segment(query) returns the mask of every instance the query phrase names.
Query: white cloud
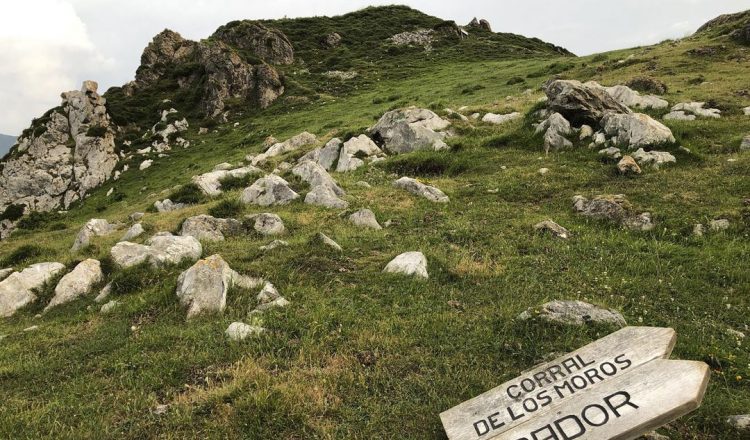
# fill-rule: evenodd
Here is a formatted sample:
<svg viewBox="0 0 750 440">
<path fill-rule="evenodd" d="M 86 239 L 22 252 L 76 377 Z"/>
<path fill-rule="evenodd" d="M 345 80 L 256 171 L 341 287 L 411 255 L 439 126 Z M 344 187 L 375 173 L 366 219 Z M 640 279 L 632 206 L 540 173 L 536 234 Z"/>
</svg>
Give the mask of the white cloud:
<svg viewBox="0 0 750 440">
<path fill-rule="evenodd" d="M 489 19 L 495 31 L 516 33 L 545 40 L 565 47 L 580 55 L 653 43 L 666 39 L 685 36 L 709 19 L 719 14 L 747 9 L 749 0 L 546 0 L 346 0 L 277 0 L 272 2 L 256 0 L 27 0 L 19 1 L 1 0 L 3 21 L 0 29 L 0 133 L 18 133 L 29 124 L 31 118 L 58 104 L 60 92 L 80 87 L 82 79 L 98 80 L 101 90 L 130 81 L 139 63 L 141 52 L 155 34 L 168 27 L 188 38 L 198 39 L 207 37 L 219 26 L 231 20 L 329 15 L 338 15 L 370 5 L 404 3 L 432 15 L 466 24 L 474 16 Z"/>
<path fill-rule="evenodd" d="M 60 104 L 60 92 L 80 87 L 81 73 L 87 71 L 93 72 L 106 70 L 113 62 L 99 53 L 89 36 L 85 24 L 78 16 L 70 3 L 60 0 L 36 0 L 32 2 L 15 2 L 10 5 L 4 5 L 3 24 L 0 28 L 0 63 L 3 67 L 0 71 L 0 100 L 3 104 L 0 113 L 0 132 L 17 134 L 30 123 L 31 118 L 40 115 L 50 108 Z"/>
</svg>

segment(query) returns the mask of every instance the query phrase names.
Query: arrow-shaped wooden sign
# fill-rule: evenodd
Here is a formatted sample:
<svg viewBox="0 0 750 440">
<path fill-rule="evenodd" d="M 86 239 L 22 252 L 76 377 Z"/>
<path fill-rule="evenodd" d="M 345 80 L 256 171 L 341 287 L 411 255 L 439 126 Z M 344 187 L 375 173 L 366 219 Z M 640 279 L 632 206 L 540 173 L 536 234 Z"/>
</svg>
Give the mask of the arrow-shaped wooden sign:
<svg viewBox="0 0 750 440">
<path fill-rule="evenodd" d="M 450 440 L 484 440 L 494 438 L 534 419 L 539 420 L 554 412 L 587 391 L 600 388 L 611 381 L 633 372 L 639 367 L 654 360 L 669 357 L 676 340 L 674 329 L 646 327 L 626 327 L 565 356 L 536 367 L 516 378 L 442 413 L 440 417 Z M 546 439 L 557 439 L 557 437 L 539 437 Z"/>
<path fill-rule="evenodd" d="M 501 440 L 632 440 L 698 408 L 703 398 L 710 375 L 709 367 L 703 362 L 658 359 L 641 366 L 626 374 L 591 389 L 573 398 L 564 405 L 526 422 L 492 438 Z"/>
</svg>

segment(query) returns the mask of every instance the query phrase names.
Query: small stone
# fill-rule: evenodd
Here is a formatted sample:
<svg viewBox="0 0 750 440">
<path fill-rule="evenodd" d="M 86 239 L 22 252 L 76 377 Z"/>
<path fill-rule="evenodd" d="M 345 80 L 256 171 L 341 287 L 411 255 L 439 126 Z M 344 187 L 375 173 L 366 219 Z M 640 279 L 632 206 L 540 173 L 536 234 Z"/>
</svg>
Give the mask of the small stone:
<svg viewBox="0 0 750 440">
<path fill-rule="evenodd" d="M 260 214 L 245 216 L 248 220 L 253 222 L 253 227 L 255 231 L 265 236 L 281 234 L 285 232 L 285 227 L 283 221 L 278 215 L 271 213 L 262 213 Z"/>
<path fill-rule="evenodd" d="M 358 181 L 354 184 L 356 185 L 363 188 L 371 188 L 371 186 L 368 182 L 364 181 Z"/>
<path fill-rule="evenodd" d="M 315 239 L 319 241 L 325 245 L 337 251 L 341 251 L 343 250 L 341 246 L 329 237 L 323 233 L 320 233 L 316 234 Z"/>
<path fill-rule="evenodd" d="M 281 240 L 273 240 L 272 242 L 266 245 L 262 246 L 259 247 L 259 250 L 266 251 L 272 250 L 277 248 L 280 247 L 284 247 L 289 245 L 289 243 L 285 241 Z"/>
<path fill-rule="evenodd" d="M 112 300 L 102 306 L 100 310 L 100 313 L 104 314 L 108 314 L 109 313 L 117 307 L 120 303 L 116 300 Z"/>
<path fill-rule="evenodd" d="M 128 230 L 119 241 L 129 241 L 143 234 L 145 231 L 141 224 L 142 223 L 136 223 L 128 229 Z"/>
<path fill-rule="evenodd" d="M 376 218 L 374 213 L 368 209 L 362 209 L 354 213 L 349 216 L 349 221 L 355 225 L 361 227 L 369 228 L 378 230 L 382 229 Z"/>
<path fill-rule="evenodd" d="M 538 171 L 538 172 L 540 175 L 544 175 L 550 172 L 550 169 L 546 168 L 540 168 Z"/>
<path fill-rule="evenodd" d="M 579 140 L 585 140 L 585 139 L 593 137 L 594 133 L 593 129 L 591 126 L 587 125 L 582 125 L 580 129 L 579 136 Z"/>
<path fill-rule="evenodd" d="M 501 114 L 487 113 L 482 119 L 483 122 L 499 125 L 503 124 L 510 121 L 520 118 L 522 116 L 519 112 L 514 112 L 509 114 Z"/>
<path fill-rule="evenodd" d="M 695 224 L 693 228 L 693 235 L 697 237 L 701 237 L 703 236 L 705 232 L 705 228 L 703 224 Z"/>
<path fill-rule="evenodd" d="M 387 264 L 383 271 L 387 273 L 396 273 L 428 279 L 427 265 L 427 261 L 424 255 L 420 252 L 407 252 L 399 255 Z"/>
<path fill-rule="evenodd" d="M 730 225 L 730 224 L 729 220 L 725 219 L 715 219 L 717 220 L 712 220 L 709 222 L 709 226 L 710 230 L 715 231 L 723 231 L 729 229 Z"/>
<path fill-rule="evenodd" d="M 149 160 L 144 160 L 139 166 L 139 170 L 143 171 L 144 170 L 152 166 L 153 162 L 153 160 L 147 159 Z"/>
<path fill-rule="evenodd" d="M 112 286 L 112 282 L 109 282 L 102 288 L 100 292 L 94 300 L 97 303 L 101 303 L 105 301 L 109 296 L 111 294 Z"/>
<path fill-rule="evenodd" d="M 135 222 L 141 220 L 144 216 L 145 214 L 142 212 L 135 212 L 131 214 L 130 214 L 129 218 L 130 220 Z"/>
<path fill-rule="evenodd" d="M 748 135 L 744 137 L 741 143 L 740 148 L 741 151 L 746 151 L 750 150 L 750 135 Z"/>
<path fill-rule="evenodd" d="M 622 156 L 621 151 L 619 148 L 613 147 L 609 147 L 598 151 L 598 154 L 615 160 L 621 158 Z"/>
<path fill-rule="evenodd" d="M 402 177 L 394 182 L 393 186 L 407 191 L 411 193 L 425 198 L 433 202 L 440 203 L 449 203 L 449 198 L 441 190 L 433 186 L 426 185 L 418 181 L 418 180 L 406 177 Z"/>
<path fill-rule="evenodd" d="M 540 222 L 533 226 L 536 231 L 546 232 L 550 233 L 554 236 L 562 239 L 566 239 L 570 238 L 571 234 L 567 229 L 561 226 L 555 222 L 551 220 L 547 220 Z"/>
<path fill-rule="evenodd" d="M 254 335 L 258 335 L 264 332 L 266 330 L 261 327 L 248 325 L 241 322 L 233 322 L 225 331 L 226 336 L 232 340 L 236 341 L 240 341 Z"/>
<path fill-rule="evenodd" d="M 750 414 L 746 414 L 742 415 L 734 415 L 727 418 L 726 421 L 729 425 L 738 431 L 742 432 L 746 432 L 750 431 Z"/>
<path fill-rule="evenodd" d="M 590 323 L 605 324 L 615 325 L 619 327 L 623 327 L 627 325 L 625 320 L 621 314 L 611 309 L 606 309 L 581 301 L 570 301 L 556 300 L 544 304 L 537 308 L 532 308 L 520 314 L 518 318 L 522 320 L 537 318 L 541 319 L 545 321 L 571 325 L 582 325 Z"/>
<path fill-rule="evenodd" d="M 169 408 L 169 405 L 165 404 L 160 404 L 155 407 L 151 412 L 155 415 L 162 415 L 166 414 Z"/>
<path fill-rule="evenodd" d="M 622 159 L 618 162 L 617 166 L 619 173 L 624 175 L 633 174 L 641 174 L 641 169 L 633 158 L 632 156 L 626 155 L 621 158 Z"/>
<path fill-rule="evenodd" d="M 645 152 L 642 147 L 632 154 L 632 156 L 636 161 L 642 165 L 649 165 L 656 169 L 658 169 L 665 164 L 676 163 L 676 159 L 670 152 L 652 151 Z"/>
</svg>

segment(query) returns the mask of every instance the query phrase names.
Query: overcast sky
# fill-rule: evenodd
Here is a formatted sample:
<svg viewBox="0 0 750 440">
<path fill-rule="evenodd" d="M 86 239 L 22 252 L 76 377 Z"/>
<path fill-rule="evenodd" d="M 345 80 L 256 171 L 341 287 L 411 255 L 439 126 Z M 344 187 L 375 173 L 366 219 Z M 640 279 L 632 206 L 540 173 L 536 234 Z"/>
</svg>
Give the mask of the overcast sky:
<svg viewBox="0 0 750 440">
<path fill-rule="evenodd" d="M 494 30 L 532 36 L 563 46 L 580 55 L 658 42 L 664 39 L 686 36 L 707 20 L 720 14 L 750 9 L 750 0 L 404 0 L 399 2 L 391 0 L 193 0 L 0 0 L 0 133 L 17 134 L 29 125 L 32 118 L 59 104 L 61 91 L 78 89 L 84 79 L 99 81 L 101 92 L 114 85 L 121 85 L 133 79 L 143 49 L 155 34 L 166 28 L 180 32 L 185 38 L 198 39 L 207 37 L 219 26 L 231 20 L 343 14 L 369 5 L 404 3 L 430 14 L 464 24 L 475 16 L 489 20 Z"/>
</svg>

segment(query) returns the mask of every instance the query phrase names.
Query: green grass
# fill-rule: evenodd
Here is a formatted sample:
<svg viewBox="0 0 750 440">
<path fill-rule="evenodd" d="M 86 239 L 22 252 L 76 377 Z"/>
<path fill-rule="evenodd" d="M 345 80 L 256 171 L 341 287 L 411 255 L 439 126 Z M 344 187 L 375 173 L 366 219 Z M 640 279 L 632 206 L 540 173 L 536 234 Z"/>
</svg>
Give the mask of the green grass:
<svg viewBox="0 0 750 440">
<path fill-rule="evenodd" d="M 739 139 L 750 131 L 750 120 L 735 112 L 718 121 L 668 122 L 679 142 L 694 154 L 677 153 L 679 164 L 632 178 L 620 176 L 585 145 L 547 155 L 524 120 L 501 126 L 453 121 L 451 151 L 403 155 L 349 174 L 333 175 L 347 192 L 351 210 L 370 207 L 381 222 L 394 221 L 383 231 L 356 230 L 338 212 L 305 205 L 301 200 L 282 207 L 237 206 L 240 187 L 226 192 L 220 200 L 195 199 L 195 205 L 174 213 L 148 213 L 142 221 L 149 231 L 174 231 L 187 216 L 210 212 L 223 217 L 274 211 L 285 221 L 289 245 L 266 253 L 257 249 L 271 240 L 253 234 L 204 245 L 204 257 L 218 252 L 237 271 L 271 280 L 292 305 L 262 315 L 267 334 L 241 343 L 229 342 L 222 333 L 232 321 L 246 321 L 256 292 L 231 290 L 225 313 L 188 322 L 174 292 L 181 266 L 155 271 L 142 267 L 121 271 L 105 263 L 121 306 L 103 317 L 91 295 L 34 318 L 43 302 L 0 322 L 0 401 L 0 438 L 372 438 L 445 439 L 437 414 L 520 374 L 553 352 L 571 351 L 614 330 L 600 327 L 569 328 L 514 320 L 521 311 L 552 299 L 579 299 L 620 310 L 631 325 L 672 326 L 679 336 L 672 358 L 708 361 L 714 371 L 702 408 L 662 430 L 673 439 L 741 439 L 722 422 L 727 415 L 745 413 L 750 406 L 750 353 L 727 329 L 746 330 L 749 305 L 750 209 L 741 202 L 750 195 L 750 154 L 738 154 Z M 171 195 L 175 184 L 190 198 L 190 177 L 208 171 L 221 162 L 239 163 L 246 154 L 260 152 L 266 135 L 283 140 L 304 130 L 317 134 L 321 144 L 334 136 L 360 133 L 388 109 L 407 105 L 500 112 L 532 110 L 541 94 L 538 88 L 552 73 L 611 85 L 647 74 L 667 83 L 669 102 L 713 99 L 733 109 L 748 105 L 735 91 L 746 88 L 746 67 L 728 57 L 709 62 L 684 55 L 687 50 L 707 44 L 704 37 L 583 58 L 449 60 L 399 69 L 355 90 L 290 107 L 280 102 L 261 113 L 250 112 L 201 137 L 191 119 L 190 149 L 176 149 L 143 172 L 133 169 L 93 192 L 87 200 L 55 221 L 66 228 L 22 230 L 0 244 L 0 255 L 19 268 L 37 261 L 60 261 L 68 265 L 85 256 L 105 259 L 120 234 L 94 238 L 83 256 L 68 253 L 80 225 L 92 217 L 127 222 L 127 216 Z M 658 227 L 647 233 L 630 232 L 573 214 L 571 197 L 623 192 L 638 210 L 652 212 Z M 399 253 L 419 249 L 428 257 L 430 280 L 420 281 L 380 272 L 387 262 Z M 451 199 L 450 204 L 432 204 L 391 187 L 395 175 L 417 176 L 442 189 Z M 532 225 L 549 217 L 571 230 L 575 238 L 565 242 L 534 233 Z M 721 217 L 731 219 L 730 230 L 694 238 L 691 226 Z M 337 253 L 310 240 L 322 231 L 344 247 Z M 116 202 L 105 195 L 112 186 L 125 196 Z M 643 62 L 615 65 L 632 53 Z M 279 24 L 297 42 L 292 22 Z M 165 415 L 151 413 L 158 404 L 170 405 Z M 691 86 L 689 80 L 701 74 L 707 82 Z M 21 331 L 32 324 L 40 327 L 35 333 Z M 287 156 L 265 165 L 268 172 Z M 544 166 L 552 171 L 542 177 L 536 171 Z M 730 56 L 741 49 L 727 42 Z M 372 188 L 355 185 L 364 179 Z"/>
</svg>

